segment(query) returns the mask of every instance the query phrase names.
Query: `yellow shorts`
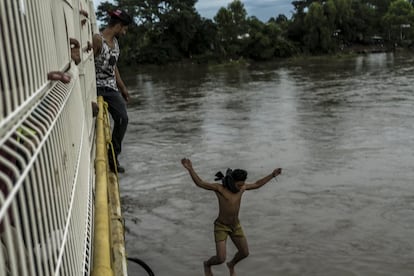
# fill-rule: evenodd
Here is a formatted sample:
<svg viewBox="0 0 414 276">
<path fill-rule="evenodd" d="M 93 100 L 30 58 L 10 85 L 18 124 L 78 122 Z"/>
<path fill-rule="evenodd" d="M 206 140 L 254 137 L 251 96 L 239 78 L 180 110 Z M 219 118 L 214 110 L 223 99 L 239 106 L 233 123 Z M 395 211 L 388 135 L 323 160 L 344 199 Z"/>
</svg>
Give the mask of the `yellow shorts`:
<svg viewBox="0 0 414 276">
<path fill-rule="evenodd" d="M 217 242 L 222 241 L 227 239 L 227 236 L 234 237 L 244 237 L 244 233 L 239 221 L 233 225 L 229 225 L 223 224 L 216 220 L 214 223 L 214 230 L 215 242 Z"/>
</svg>

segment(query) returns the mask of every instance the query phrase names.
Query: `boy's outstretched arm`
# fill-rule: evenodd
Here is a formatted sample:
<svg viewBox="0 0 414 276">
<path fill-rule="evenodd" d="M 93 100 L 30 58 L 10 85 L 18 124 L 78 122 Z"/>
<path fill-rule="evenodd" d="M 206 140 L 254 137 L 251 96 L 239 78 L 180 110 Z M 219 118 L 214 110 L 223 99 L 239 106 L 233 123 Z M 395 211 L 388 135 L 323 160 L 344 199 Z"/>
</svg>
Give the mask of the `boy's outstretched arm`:
<svg viewBox="0 0 414 276">
<path fill-rule="evenodd" d="M 267 183 L 272 179 L 278 175 L 281 174 L 282 169 L 281 168 L 277 168 L 270 174 L 258 180 L 254 183 L 250 184 L 245 184 L 245 189 L 248 190 L 257 189 L 261 187 Z"/>
<path fill-rule="evenodd" d="M 187 169 L 193 181 L 198 187 L 209 190 L 219 191 L 222 186 L 216 183 L 209 183 L 201 179 L 195 171 L 192 165 L 192 163 L 190 159 L 184 158 L 181 161 L 182 165 Z"/>
</svg>

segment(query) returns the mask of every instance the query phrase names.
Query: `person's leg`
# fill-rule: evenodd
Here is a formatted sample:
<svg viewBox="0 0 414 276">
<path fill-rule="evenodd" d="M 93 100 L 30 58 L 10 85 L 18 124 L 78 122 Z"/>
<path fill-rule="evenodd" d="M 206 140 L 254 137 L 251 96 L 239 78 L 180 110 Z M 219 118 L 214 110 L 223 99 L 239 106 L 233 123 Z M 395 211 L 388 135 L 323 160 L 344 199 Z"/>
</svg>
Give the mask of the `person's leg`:
<svg viewBox="0 0 414 276">
<path fill-rule="evenodd" d="M 247 240 L 244 236 L 232 236 L 231 238 L 233 242 L 238 250 L 238 251 L 230 262 L 227 263 L 230 272 L 230 276 L 236 276 L 235 272 L 234 267 L 238 262 L 245 258 L 249 255 L 249 251 L 248 247 Z"/>
<path fill-rule="evenodd" d="M 221 240 L 223 241 L 217 241 L 216 244 L 216 255 L 211 257 L 206 261 L 204 263 L 204 268 L 205 276 L 212 276 L 211 266 L 214 265 L 218 265 L 224 263 L 224 262 L 226 258 L 226 240 Z"/>
<path fill-rule="evenodd" d="M 117 157 L 120 154 L 122 149 L 122 141 L 126 132 L 128 123 L 128 116 L 127 112 L 126 103 L 122 96 L 120 92 L 113 92 L 112 94 L 107 96 L 105 100 L 108 104 L 108 109 L 114 121 L 114 125 L 112 135 L 112 141 L 114 148 L 114 150 Z"/>
<path fill-rule="evenodd" d="M 119 164 L 118 160 L 118 156 L 122 149 L 122 141 L 126 132 L 127 127 L 128 123 L 128 117 L 127 112 L 126 105 L 125 101 L 120 93 L 109 88 L 98 88 L 98 96 L 103 96 L 105 101 L 108 105 L 108 110 L 114 122 L 114 125 L 112 133 L 112 142 L 114 149 L 116 162 L 114 165 L 111 148 L 108 150 L 109 164 L 113 172 L 116 165 L 119 172 L 124 172 L 124 170 Z"/>
</svg>

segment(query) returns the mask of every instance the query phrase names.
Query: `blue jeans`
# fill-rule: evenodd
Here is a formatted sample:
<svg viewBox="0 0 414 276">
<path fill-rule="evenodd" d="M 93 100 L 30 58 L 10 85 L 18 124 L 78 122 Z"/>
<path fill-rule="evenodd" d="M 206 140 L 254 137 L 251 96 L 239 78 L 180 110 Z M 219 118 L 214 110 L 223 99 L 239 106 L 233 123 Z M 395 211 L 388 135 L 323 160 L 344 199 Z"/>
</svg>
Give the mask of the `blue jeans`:
<svg viewBox="0 0 414 276">
<path fill-rule="evenodd" d="M 111 115 L 114 122 L 114 125 L 112 133 L 112 141 L 115 153 L 116 159 L 121 152 L 122 148 L 122 141 L 126 132 L 128 123 L 128 118 L 126 102 L 122 96 L 120 92 L 108 87 L 97 87 L 97 96 L 103 96 L 105 101 L 108 105 L 108 110 Z"/>
</svg>

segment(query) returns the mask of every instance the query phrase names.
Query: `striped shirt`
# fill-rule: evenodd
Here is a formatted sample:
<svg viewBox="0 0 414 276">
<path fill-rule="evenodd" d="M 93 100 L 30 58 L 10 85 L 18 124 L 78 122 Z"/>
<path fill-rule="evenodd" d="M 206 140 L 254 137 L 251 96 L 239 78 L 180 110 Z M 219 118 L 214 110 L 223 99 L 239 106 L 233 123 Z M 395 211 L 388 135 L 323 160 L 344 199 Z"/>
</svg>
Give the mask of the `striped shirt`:
<svg viewBox="0 0 414 276">
<path fill-rule="evenodd" d="M 96 79 L 96 83 L 97 87 L 108 87 L 118 91 L 118 88 L 116 82 L 115 71 L 115 67 L 119 57 L 120 51 L 117 39 L 114 36 L 114 48 L 111 48 L 101 34 L 102 42 L 102 46 L 101 51 L 97 57 L 95 57 Z"/>
</svg>

